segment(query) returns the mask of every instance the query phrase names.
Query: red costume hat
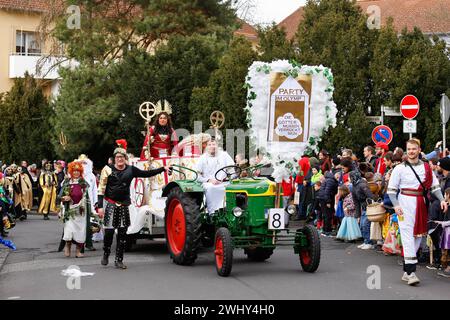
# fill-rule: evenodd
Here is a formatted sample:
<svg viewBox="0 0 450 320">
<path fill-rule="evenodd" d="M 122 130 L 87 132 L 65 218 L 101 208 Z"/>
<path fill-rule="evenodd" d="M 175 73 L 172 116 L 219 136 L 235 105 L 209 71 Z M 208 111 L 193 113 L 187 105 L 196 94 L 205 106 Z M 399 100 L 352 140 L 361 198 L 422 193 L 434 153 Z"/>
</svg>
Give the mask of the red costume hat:
<svg viewBox="0 0 450 320">
<path fill-rule="evenodd" d="M 127 150 L 126 152 L 127 146 L 127 141 L 124 139 L 118 139 L 120 140 L 116 140 L 117 147 L 114 151 L 114 156 L 117 154 L 121 154 L 127 157 Z"/>
<path fill-rule="evenodd" d="M 389 150 L 389 148 L 387 144 L 383 142 L 378 142 L 377 144 L 376 142 L 375 148 L 380 148 L 384 149 L 385 152 L 388 152 Z"/>
</svg>

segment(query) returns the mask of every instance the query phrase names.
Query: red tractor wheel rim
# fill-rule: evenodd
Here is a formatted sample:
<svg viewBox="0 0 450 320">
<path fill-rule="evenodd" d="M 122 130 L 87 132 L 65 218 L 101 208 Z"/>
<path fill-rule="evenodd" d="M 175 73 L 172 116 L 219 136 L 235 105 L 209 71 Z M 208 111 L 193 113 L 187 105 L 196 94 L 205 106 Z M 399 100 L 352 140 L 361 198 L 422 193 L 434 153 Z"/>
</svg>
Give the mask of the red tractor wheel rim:
<svg viewBox="0 0 450 320">
<path fill-rule="evenodd" d="M 215 245 L 215 252 L 216 264 L 219 269 L 221 269 L 223 265 L 223 257 L 224 255 L 223 242 L 221 237 L 217 237 Z"/>
<path fill-rule="evenodd" d="M 174 255 L 178 255 L 183 251 L 185 243 L 186 233 L 186 224 L 184 212 L 183 208 L 180 202 L 176 198 L 170 202 L 167 221 L 168 235 L 168 241 Z"/>
<path fill-rule="evenodd" d="M 305 265 L 309 265 L 311 262 L 311 258 L 308 250 L 301 250 L 300 253 L 300 257 L 302 261 Z"/>
</svg>

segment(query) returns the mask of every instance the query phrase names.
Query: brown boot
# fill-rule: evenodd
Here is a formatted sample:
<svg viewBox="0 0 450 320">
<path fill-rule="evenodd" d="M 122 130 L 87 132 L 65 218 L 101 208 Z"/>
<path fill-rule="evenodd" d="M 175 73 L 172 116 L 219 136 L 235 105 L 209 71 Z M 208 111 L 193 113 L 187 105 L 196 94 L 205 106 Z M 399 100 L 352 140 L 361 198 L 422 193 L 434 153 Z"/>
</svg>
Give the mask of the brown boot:
<svg viewBox="0 0 450 320">
<path fill-rule="evenodd" d="M 66 243 L 64 249 L 64 254 L 66 257 L 70 257 L 71 253 L 71 241 L 66 241 Z"/>
</svg>

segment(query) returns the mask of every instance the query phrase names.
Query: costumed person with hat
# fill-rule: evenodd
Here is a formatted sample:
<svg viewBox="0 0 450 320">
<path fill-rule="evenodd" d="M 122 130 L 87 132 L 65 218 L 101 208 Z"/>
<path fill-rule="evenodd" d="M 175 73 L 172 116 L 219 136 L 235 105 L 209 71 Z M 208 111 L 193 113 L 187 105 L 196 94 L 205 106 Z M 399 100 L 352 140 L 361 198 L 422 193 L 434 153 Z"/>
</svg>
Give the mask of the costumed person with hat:
<svg viewBox="0 0 450 320">
<path fill-rule="evenodd" d="M 27 219 L 27 215 L 29 211 L 31 211 L 33 203 L 33 198 L 32 181 L 30 180 L 29 173 L 27 175 L 27 173 L 23 171 L 23 167 L 18 167 L 18 178 L 20 186 L 21 193 L 20 194 L 21 198 L 21 202 L 22 214 L 19 220 L 23 220 Z"/>
<path fill-rule="evenodd" d="M 105 166 L 101 172 L 100 181 L 98 189 L 98 214 L 100 218 L 104 217 L 104 228 L 105 232 L 104 239 L 104 254 L 100 264 L 107 266 L 115 229 L 117 229 L 117 239 L 116 237 L 117 246 L 115 260 L 115 267 L 123 269 L 128 268 L 123 263 L 123 255 L 126 243 L 126 235 L 127 229 L 130 225 L 129 205 L 131 204 L 130 195 L 130 185 L 133 179 L 139 177 L 146 178 L 151 177 L 166 171 L 171 174 L 171 167 L 163 167 L 153 170 L 145 171 L 141 170 L 134 166 L 128 165 L 126 162 L 128 158 L 126 150 L 127 144 L 126 140 L 118 140 L 115 142 L 119 145 L 114 151 L 114 164 Z M 107 202 L 105 210 L 103 208 L 103 199 Z"/>
<path fill-rule="evenodd" d="M 14 219 L 11 216 L 11 209 L 14 202 L 8 197 L 6 192 L 3 186 L 4 184 L 4 178 L 2 173 L 0 171 L 0 224 L 1 222 L 0 229 L 0 234 L 3 238 L 8 235 L 8 230 L 14 227 L 15 225 Z"/>
<path fill-rule="evenodd" d="M 382 142 L 378 142 L 375 146 L 376 155 L 378 158 L 375 163 L 374 173 L 378 173 L 382 176 L 384 176 L 386 169 L 386 165 L 384 157 L 385 153 L 389 151 L 389 148 L 387 144 Z"/>
<path fill-rule="evenodd" d="M 91 208 L 88 189 L 89 189 L 89 185 L 83 177 L 84 170 L 81 162 L 75 161 L 68 164 L 68 172 L 69 178 L 67 178 L 63 181 L 59 197 L 61 200 L 62 206 L 60 214 L 64 223 L 64 232 L 63 239 L 66 243 L 64 253 L 66 257 L 70 257 L 71 251 L 71 246 L 72 242 L 76 243 L 76 257 L 79 258 L 83 257 L 82 249 L 86 239 L 86 216 L 90 216 Z"/>
<path fill-rule="evenodd" d="M 11 170 L 13 185 L 13 192 L 12 196 L 14 203 L 14 214 L 16 219 L 24 220 L 22 219 L 24 219 L 22 203 L 22 193 L 20 179 L 20 175 L 18 171 L 18 167 L 15 163 L 10 166 Z"/>
<path fill-rule="evenodd" d="M 142 150 L 140 159 L 143 160 L 147 159 L 148 155 L 147 148 L 148 150 L 148 141 L 150 138 L 150 156 L 154 158 L 166 157 L 171 155 L 173 150 L 177 146 L 178 142 L 178 138 L 175 131 L 172 126 L 170 115 L 171 111 L 164 111 L 159 113 L 156 118 L 153 125 L 149 128 L 149 132 L 146 137 L 144 143 Z"/>
<path fill-rule="evenodd" d="M 443 230 L 441 226 L 433 221 L 441 221 L 443 216 L 439 200 L 433 196 L 428 219 L 429 220 L 428 227 L 428 232 L 433 244 L 433 260 L 429 266 L 426 266 L 430 269 L 438 269 L 440 265 L 441 257 L 441 250 L 440 245 L 442 232 Z M 438 168 L 437 170 L 438 174 L 442 176 L 440 183 L 441 190 L 444 195 L 446 189 L 450 188 L 450 158 L 446 157 L 440 159 L 437 164 Z"/>
<path fill-rule="evenodd" d="M 96 209 L 98 205 L 98 195 L 97 180 L 93 172 L 93 162 L 84 154 L 79 156 L 78 160 L 83 164 L 84 174 L 83 176 L 89 185 L 88 192 L 91 205 L 91 211 L 92 213 L 96 212 Z M 91 223 L 91 215 L 86 215 L 86 238 L 85 247 L 86 249 L 94 251 L 92 236 Z"/>
<path fill-rule="evenodd" d="M 49 220 L 48 213 L 57 211 L 56 204 L 56 193 L 57 179 L 56 175 L 52 170 L 52 163 L 46 163 L 43 170 L 40 175 L 39 180 L 39 184 L 43 192 L 42 199 L 40 205 L 38 209 L 38 213 L 44 214 L 44 220 Z"/>
<path fill-rule="evenodd" d="M 444 199 L 438 180 L 434 174 L 429 164 L 420 160 L 419 155 L 421 151 L 420 144 L 417 140 L 412 139 L 407 142 L 407 158 L 405 162 L 396 166 L 393 170 L 389 182 L 387 192 L 398 217 L 401 237 L 404 255 L 404 273 L 401 279 L 410 285 L 414 285 L 421 282 L 415 273 L 418 261 L 417 254 L 421 241 L 421 237 L 428 235 L 428 191 L 437 198 L 443 211 L 447 212 L 447 204 Z"/>
</svg>

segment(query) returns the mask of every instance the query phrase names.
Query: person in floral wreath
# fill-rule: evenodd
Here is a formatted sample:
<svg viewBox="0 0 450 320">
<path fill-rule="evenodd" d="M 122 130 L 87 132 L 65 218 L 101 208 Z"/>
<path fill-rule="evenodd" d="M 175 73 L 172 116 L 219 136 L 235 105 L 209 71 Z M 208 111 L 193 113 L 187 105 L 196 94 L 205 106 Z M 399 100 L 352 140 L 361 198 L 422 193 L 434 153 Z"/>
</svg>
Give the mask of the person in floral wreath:
<svg viewBox="0 0 450 320">
<path fill-rule="evenodd" d="M 89 187 L 88 183 L 84 180 L 83 175 L 84 171 L 82 162 L 75 161 L 68 164 L 68 172 L 69 178 L 64 179 L 59 195 L 62 205 L 60 216 L 64 223 L 64 232 L 63 239 L 65 243 L 64 253 L 66 257 L 70 257 L 71 253 L 71 247 L 72 243 L 76 243 L 76 257 L 79 258 L 83 257 L 82 251 L 86 238 L 86 215 L 91 215 L 91 206 L 88 191 Z"/>
</svg>

